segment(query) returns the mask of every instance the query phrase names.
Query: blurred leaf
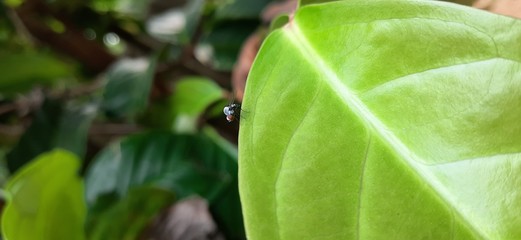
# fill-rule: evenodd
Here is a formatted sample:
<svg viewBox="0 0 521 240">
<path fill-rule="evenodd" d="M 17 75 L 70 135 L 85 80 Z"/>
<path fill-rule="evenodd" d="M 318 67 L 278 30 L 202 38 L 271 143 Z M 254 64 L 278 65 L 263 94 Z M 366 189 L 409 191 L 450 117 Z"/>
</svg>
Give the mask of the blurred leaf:
<svg viewBox="0 0 521 240">
<path fill-rule="evenodd" d="M 210 108 L 206 110 L 206 116 L 210 118 L 217 117 L 221 117 L 225 118 L 225 116 L 223 114 L 223 108 L 230 103 L 230 100 L 223 98 L 208 107 L 210 107 Z"/>
<path fill-rule="evenodd" d="M 197 123 L 197 118 L 202 114 L 209 105 L 223 98 L 223 92 L 217 84 L 205 78 L 199 77 L 188 77 L 177 82 L 174 92 L 170 99 L 172 106 L 172 119 L 174 119 L 174 128 L 178 132 L 182 132 L 179 126 L 183 119 L 189 118 L 188 128 L 192 127 L 194 130 Z"/>
<path fill-rule="evenodd" d="M 31 52 L 18 53 L 0 52 L 0 70 L 1 74 L 0 79 L 0 94 L 6 94 L 8 95 L 20 92 L 26 91 L 36 85 L 50 85 L 58 80 L 71 75 L 71 71 L 70 67 L 50 55 L 41 53 Z"/>
<path fill-rule="evenodd" d="M 197 27 L 202 13 L 205 1 L 203 0 L 191 0 L 182 8 L 173 8 L 165 12 L 153 16 L 149 18 L 146 24 L 147 31 L 151 35 L 160 40 L 171 43 L 183 45 L 189 43 L 189 42 Z"/>
<path fill-rule="evenodd" d="M 77 174 L 80 164 L 79 159 L 71 153 L 61 150 L 56 150 L 41 155 L 15 175 L 7 184 L 6 189 L 11 196 L 2 214 L 2 232 L 6 239 L 19 240 L 50 240 L 65 240 L 84 239 L 84 221 L 86 210 L 83 195 L 83 183 Z"/>
<path fill-rule="evenodd" d="M 224 4 L 218 5 L 216 9 L 215 15 L 216 19 L 221 20 L 227 20 L 250 19 L 258 19 L 261 12 L 265 7 L 272 0 L 250 0 L 246 1 L 242 0 L 229 0 L 224 2 L 223 0 Z"/>
<path fill-rule="evenodd" d="M 115 12 L 119 15 L 130 17 L 137 19 L 143 19 L 146 15 L 148 8 L 149 0 L 91 0 L 90 3 L 92 7 L 96 10 L 100 12 Z"/>
<path fill-rule="evenodd" d="M 93 217 L 87 228 L 88 238 L 94 240 L 118 239 L 125 240 L 131 240 L 138 239 L 142 232 L 160 211 L 173 203 L 175 198 L 173 193 L 166 190 L 150 187 L 140 187 L 132 190 L 122 199 L 104 211 L 96 212 L 98 215 Z"/>
<path fill-rule="evenodd" d="M 147 105 L 151 86 L 153 80 L 158 54 L 149 60 L 143 58 L 133 59 L 123 59 L 114 64 L 109 71 L 107 75 L 108 84 L 105 88 L 102 104 L 102 109 L 106 112 L 108 116 L 117 118 L 132 117 L 144 110 Z"/>
<path fill-rule="evenodd" d="M 125 138 L 121 142 L 103 150 L 95 159 L 87 173 L 86 184 L 86 198 L 88 203 L 92 208 L 99 198 L 108 196 L 112 193 L 121 198 L 128 194 L 129 190 L 145 184 L 170 189 L 180 199 L 190 195 L 196 194 L 208 199 L 211 207 L 217 213 L 216 218 L 232 239 L 244 236 L 237 186 L 237 159 L 230 155 L 229 152 L 204 135 L 177 135 L 166 132 L 153 132 Z"/>
<path fill-rule="evenodd" d="M 91 125 L 92 121 L 96 115 L 97 109 L 97 105 L 90 103 L 84 104 L 86 105 L 71 107 L 67 106 L 61 118 L 56 136 L 56 147 L 62 148 L 71 151 L 81 158 L 85 155 L 86 147 L 86 143 L 88 136 L 88 132 Z"/>
<path fill-rule="evenodd" d="M 195 53 L 197 58 L 202 62 L 219 70 L 230 71 L 235 63 L 243 43 L 246 39 L 258 26 L 259 22 L 257 21 L 232 21 L 221 23 L 211 29 L 211 31 L 205 34 L 197 46 Z"/>
<path fill-rule="evenodd" d="M 143 115 L 143 122 L 147 125 L 168 130 L 174 129 L 178 132 L 195 132 L 193 131 L 187 131 L 180 129 L 178 125 L 181 125 L 184 120 L 188 121 L 185 127 L 195 131 L 197 119 L 203 114 L 208 107 L 224 98 L 222 89 L 216 84 L 208 79 L 201 77 L 187 77 L 178 81 L 175 86 L 174 91 L 169 98 L 164 100 L 154 101 Z M 226 105 L 226 101 L 218 107 L 218 114 L 222 116 L 222 106 Z M 213 112 L 210 116 L 215 116 Z"/>
<path fill-rule="evenodd" d="M 22 166 L 40 154 L 57 147 L 68 150 L 76 154 L 80 158 L 84 156 L 87 136 L 91 122 L 95 115 L 96 111 L 95 106 L 88 104 L 77 107 L 66 107 L 63 102 L 47 99 L 41 108 L 36 112 L 31 125 L 22 136 L 16 146 L 6 155 L 7 165 L 10 171 L 14 172 Z"/>
<path fill-rule="evenodd" d="M 14 8 L 18 6 L 23 3 L 23 0 L 5 0 L 4 2 L 6 3 L 4 4 L 10 7 Z"/>
<path fill-rule="evenodd" d="M 214 82 L 202 77 L 188 77 L 177 82 L 174 92 L 172 95 L 171 100 L 174 114 L 201 115 L 208 105 L 209 105 L 223 97 L 223 92 L 219 86 Z"/>
</svg>

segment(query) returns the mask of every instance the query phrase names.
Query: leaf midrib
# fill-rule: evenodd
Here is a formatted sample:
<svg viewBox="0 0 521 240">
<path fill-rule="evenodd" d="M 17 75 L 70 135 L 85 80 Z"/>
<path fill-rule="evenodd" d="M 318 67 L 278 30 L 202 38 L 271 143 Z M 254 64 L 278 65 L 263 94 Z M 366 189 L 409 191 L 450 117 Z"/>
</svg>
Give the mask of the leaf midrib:
<svg viewBox="0 0 521 240">
<path fill-rule="evenodd" d="M 382 123 L 360 99 L 357 95 L 344 85 L 340 78 L 324 60 L 321 55 L 316 52 L 298 26 L 298 22 L 294 19 L 290 23 L 289 27 L 283 29 L 283 32 L 287 37 L 300 51 L 304 59 L 311 63 L 310 65 L 315 66 L 317 70 L 325 75 L 328 81 L 323 81 L 330 87 L 332 91 L 338 95 L 352 111 L 372 133 L 380 137 L 384 143 L 389 145 L 395 152 L 411 169 L 433 189 L 447 205 L 451 206 L 451 210 L 459 215 L 461 219 L 465 219 L 463 214 L 461 214 L 450 199 L 452 199 L 451 195 L 447 190 L 437 179 L 432 173 L 424 170 L 421 166 L 420 161 L 416 160 L 421 158 L 410 150 L 401 140 Z M 481 236 L 485 236 L 479 229 L 473 226 L 471 222 L 465 221 L 470 228 Z"/>
</svg>

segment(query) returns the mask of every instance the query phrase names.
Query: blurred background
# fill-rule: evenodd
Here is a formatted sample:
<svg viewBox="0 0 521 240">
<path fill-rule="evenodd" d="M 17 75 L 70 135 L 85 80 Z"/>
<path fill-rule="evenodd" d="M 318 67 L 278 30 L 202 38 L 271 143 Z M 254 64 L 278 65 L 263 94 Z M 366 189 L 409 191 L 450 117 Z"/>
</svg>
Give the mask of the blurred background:
<svg viewBox="0 0 521 240">
<path fill-rule="evenodd" d="M 66 158 L 61 149 L 73 154 L 82 162 L 79 174 L 85 183 L 82 199 L 86 204 L 85 225 L 87 239 L 245 239 L 237 183 L 237 148 L 238 122 L 227 123 L 222 110 L 230 101 L 240 102 L 247 74 L 261 41 L 268 32 L 271 18 L 295 8 L 296 1 L 276 3 L 269 8 L 270 0 L 233 1 L 226 0 L 7 0 L 0 3 L 0 185 L 5 186 L 7 179 L 21 173 L 26 166 L 49 153 L 55 158 Z M 64 199 L 42 199 L 47 187 L 40 186 L 28 194 L 36 196 L 48 208 Z M 68 226 L 59 214 L 50 212 L 45 217 L 50 224 Z M 56 175 L 69 170 L 59 166 L 48 170 L 50 175 Z M 9 212 L 2 220 L 16 222 Z M 48 186 L 55 183 L 40 178 Z M 29 231 L 19 226 L 12 226 L 21 231 Z"/>
<path fill-rule="evenodd" d="M 48 189 L 60 188 L 60 181 L 52 181 L 49 176 L 58 176 L 72 170 L 83 184 L 68 188 L 81 203 L 74 217 L 85 229 L 76 239 L 245 239 L 237 183 L 237 148 L 238 122 L 228 123 L 221 110 L 232 101 L 241 102 L 247 75 L 261 43 L 270 30 L 284 24 L 297 5 L 296 1 L 242 0 L 5 0 L 0 3 L 0 184 L 6 191 L 1 191 L 0 210 L 6 209 L 6 199 L 15 203 L 2 216 L 2 231 L 28 231 L 29 227 L 18 224 L 24 211 L 19 205 L 30 199 L 39 201 L 40 207 L 67 205 L 71 199 Z M 520 1 L 491 1 L 459 1 L 459 2 L 513 16 L 521 13 Z M 74 223 L 57 214 L 60 210 L 52 209 L 40 216 L 51 226 L 65 228 Z M 78 170 L 70 169 L 64 164 L 45 164 L 52 158 L 72 158 L 80 162 Z M 21 198 L 11 196 L 16 183 L 24 182 L 29 185 Z M 59 229 L 40 229 L 35 227 L 35 236 Z M 44 164 L 28 166 L 39 160 Z"/>
</svg>

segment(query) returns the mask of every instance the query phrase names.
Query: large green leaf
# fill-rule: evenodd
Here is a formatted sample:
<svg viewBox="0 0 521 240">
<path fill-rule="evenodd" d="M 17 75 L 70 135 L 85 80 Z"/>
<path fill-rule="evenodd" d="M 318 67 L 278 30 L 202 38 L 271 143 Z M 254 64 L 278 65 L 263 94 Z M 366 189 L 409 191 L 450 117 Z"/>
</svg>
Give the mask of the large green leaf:
<svg viewBox="0 0 521 240">
<path fill-rule="evenodd" d="M 250 239 L 521 239 L 521 109 L 521 21 L 457 5 L 433 1 L 351 1 L 303 6 L 286 27 L 272 33 L 265 42 L 252 69 L 244 98 L 240 137 L 240 189 L 246 227 Z"/>
<path fill-rule="evenodd" d="M 205 134 L 197 135 L 178 135 L 167 132 L 152 132 L 129 137 L 106 149 L 97 156 L 88 171 L 86 181 L 86 197 L 91 209 L 95 208 L 99 211 L 103 211 L 100 205 L 110 206 L 112 201 L 116 201 L 124 197 L 134 188 L 146 185 L 159 187 L 170 190 L 180 199 L 195 194 L 199 195 L 207 199 L 218 223 L 230 239 L 240 239 L 244 234 L 238 191 L 236 156 L 230 153 L 228 149 Z"/>
<path fill-rule="evenodd" d="M 30 164 L 26 166 L 7 183 L 6 190 L 11 196 L 2 214 L 2 232 L 5 238 L 11 240 L 21 240 L 25 239 L 38 240 L 67 240 L 84 239 L 84 232 L 83 228 L 86 211 L 83 195 L 83 181 L 79 178 L 78 173 L 80 162 L 73 154 L 62 150 L 55 150 L 51 152 L 41 155 Z"/>
</svg>

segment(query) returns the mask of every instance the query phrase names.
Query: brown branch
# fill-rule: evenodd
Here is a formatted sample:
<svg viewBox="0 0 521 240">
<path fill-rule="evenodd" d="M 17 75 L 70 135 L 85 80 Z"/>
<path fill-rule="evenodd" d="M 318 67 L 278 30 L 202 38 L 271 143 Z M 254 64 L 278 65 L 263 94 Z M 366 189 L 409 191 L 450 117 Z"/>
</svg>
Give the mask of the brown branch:
<svg viewBox="0 0 521 240">
<path fill-rule="evenodd" d="M 64 33 L 56 33 L 45 24 L 43 19 L 46 15 L 50 15 L 51 11 L 44 3 L 39 0 L 27 0 L 19 7 L 15 11 L 21 21 L 27 30 L 34 38 L 58 52 L 78 60 L 89 70 L 95 73 L 99 73 L 105 70 L 116 58 L 108 53 L 106 49 L 97 42 L 88 40 L 83 36 L 83 32 L 67 21 L 62 23 L 67 26 Z"/>
</svg>

